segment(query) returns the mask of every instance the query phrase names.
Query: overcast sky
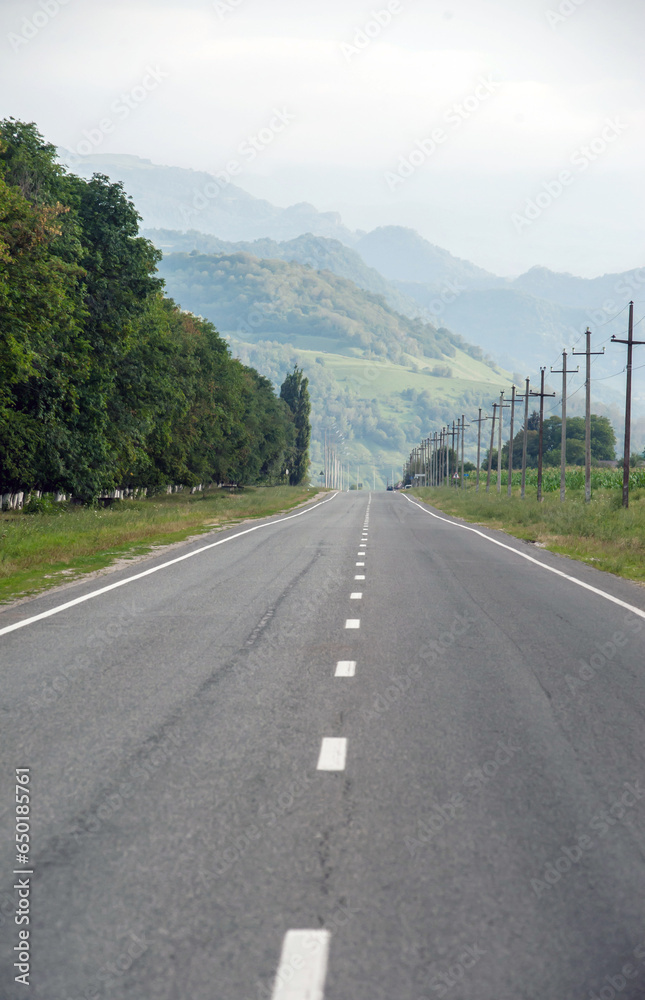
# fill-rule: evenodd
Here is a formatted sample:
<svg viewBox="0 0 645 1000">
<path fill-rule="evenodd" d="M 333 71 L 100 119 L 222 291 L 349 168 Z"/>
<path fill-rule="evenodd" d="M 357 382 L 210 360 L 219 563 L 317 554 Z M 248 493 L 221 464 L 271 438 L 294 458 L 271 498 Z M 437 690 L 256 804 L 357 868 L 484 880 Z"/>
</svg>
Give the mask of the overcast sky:
<svg viewBox="0 0 645 1000">
<path fill-rule="evenodd" d="M 183 0 L 0 0 L 0 114 L 36 122 L 49 142 L 81 151 L 90 139 L 99 153 L 133 153 L 159 163 L 219 171 L 232 161 L 240 164 L 236 184 L 281 206 L 307 200 L 320 209 L 339 211 L 350 228 L 370 229 L 388 223 L 413 227 L 430 241 L 499 274 L 515 275 L 536 264 L 587 276 L 645 266 L 643 156 L 645 146 L 642 47 L 645 34 L 645 2 L 638 0 L 357 0 Z"/>
</svg>

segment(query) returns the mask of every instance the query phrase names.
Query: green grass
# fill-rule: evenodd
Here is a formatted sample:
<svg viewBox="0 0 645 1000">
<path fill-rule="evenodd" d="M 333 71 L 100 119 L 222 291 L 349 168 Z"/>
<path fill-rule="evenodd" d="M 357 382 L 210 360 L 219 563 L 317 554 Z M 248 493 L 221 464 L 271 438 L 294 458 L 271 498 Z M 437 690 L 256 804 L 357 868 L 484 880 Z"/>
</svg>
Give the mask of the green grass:
<svg viewBox="0 0 645 1000">
<path fill-rule="evenodd" d="M 490 393 L 492 388 L 497 393 L 511 384 L 512 375 L 498 368 L 497 373 L 483 363 L 457 349 L 454 358 L 440 360 L 410 356 L 408 361 L 420 370 L 414 371 L 404 365 L 385 360 L 379 361 L 316 350 L 298 348 L 296 352 L 313 365 L 317 357 L 321 357 L 338 382 L 350 381 L 359 397 L 370 398 L 379 395 L 397 394 L 408 388 L 433 391 L 439 400 L 451 401 L 460 397 L 464 391 L 469 390 Z M 431 376 L 430 372 L 437 365 L 446 365 L 452 369 L 453 378 Z"/>
<path fill-rule="evenodd" d="M 118 559 L 130 559 L 150 551 L 152 547 L 181 541 L 188 537 L 249 518 L 261 518 L 289 509 L 311 498 L 316 492 L 315 488 L 279 486 L 270 488 L 248 487 L 233 494 L 215 489 L 192 495 L 188 492 L 134 501 L 121 501 L 108 508 L 71 507 L 54 514 L 29 514 L 9 512 L 0 515 L 0 604 L 33 594 L 111 565 Z"/>
<path fill-rule="evenodd" d="M 420 499 L 448 513 L 470 521 L 501 529 L 516 537 L 535 543 L 540 546 L 590 564 L 597 568 L 641 583 L 645 583 L 645 488 L 635 488 L 630 495 L 629 509 L 622 508 L 620 491 L 609 489 L 596 489 L 588 505 L 584 499 L 584 490 L 569 490 L 564 504 L 560 501 L 559 492 L 546 492 L 543 500 L 539 505 L 532 489 L 523 501 L 515 487 L 511 498 L 496 493 L 494 485 L 488 495 L 483 484 L 477 494 L 474 489 L 422 488 L 411 491 Z"/>
</svg>

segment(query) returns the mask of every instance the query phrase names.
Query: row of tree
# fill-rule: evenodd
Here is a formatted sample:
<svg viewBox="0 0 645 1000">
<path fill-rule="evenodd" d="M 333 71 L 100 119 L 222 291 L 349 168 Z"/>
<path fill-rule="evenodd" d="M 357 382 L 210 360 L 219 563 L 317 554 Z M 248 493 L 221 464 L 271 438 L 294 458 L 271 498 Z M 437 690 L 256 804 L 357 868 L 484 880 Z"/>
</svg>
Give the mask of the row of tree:
<svg viewBox="0 0 645 1000">
<path fill-rule="evenodd" d="M 163 294 L 163 283 L 155 271 L 161 255 L 150 242 L 139 235 L 139 215 L 120 185 L 97 173 L 89 182 L 67 172 L 57 161 L 55 146 L 45 143 L 36 126 L 11 119 L 0 122 L 0 494 L 22 490 L 61 491 L 87 501 L 110 489 L 233 481 L 247 483 L 301 482 L 308 475 L 309 403 L 307 380 L 297 367 L 285 380 L 278 398 L 269 380 L 234 358 L 213 324 L 182 310 Z"/>
</svg>

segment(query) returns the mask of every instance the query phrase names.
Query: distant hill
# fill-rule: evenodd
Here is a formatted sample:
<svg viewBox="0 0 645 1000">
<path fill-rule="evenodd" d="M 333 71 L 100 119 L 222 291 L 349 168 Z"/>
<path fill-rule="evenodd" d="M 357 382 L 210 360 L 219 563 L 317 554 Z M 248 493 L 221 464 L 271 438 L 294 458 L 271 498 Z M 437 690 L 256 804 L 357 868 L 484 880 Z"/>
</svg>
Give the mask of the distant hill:
<svg viewBox="0 0 645 1000">
<path fill-rule="evenodd" d="M 178 230 L 196 229 L 229 240 L 252 240 L 266 236 L 278 240 L 288 240 L 307 232 L 338 239 L 351 245 L 357 238 L 343 224 L 339 214 L 332 212 L 322 213 L 306 202 L 279 209 L 266 200 L 256 198 L 233 183 L 224 184 L 208 172 L 177 167 L 157 165 L 146 159 L 122 154 L 95 154 L 87 157 L 74 157 L 70 170 L 86 178 L 96 172 L 105 174 L 114 180 L 123 182 L 126 191 L 132 198 L 141 216 L 145 227 Z M 60 148 L 59 155 L 63 163 L 70 163 L 70 154 Z"/>
<path fill-rule="evenodd" d="M 610 315 L 618 311 L 629 299 L 642 298 L 645 287 L 645 268 L 636 269 L 626 272 L 606 275 L 592 279 L 585 279 L 570 274 L 553 272 L 546 268 L 537 266 L 517 278 L 512 284 L 513 289 L 528 293 L 539 298 L 562 305 L 597 312 L 606 303 L 613 302 L 614 306 L 606 310 Z"/>
<path fill-rule="evenodd" d="M 510 384 L 511 376 L 482 357 L 481 351 L 451 332 L 395 312 L 382 297 L 326 270 L 316 271 L 311 266 L 281 259 L 261 259 L 246 252 L 216 255 L 193 253 L 169 253 L 159 265 L 169 295 L 188 309 L 213 321 L 230 343 L 233 353 L 279 384 L 297 362 L 309 377 L 312 402 L 312 455 L 316 463 L 322 459 L 321 444 L 325 431 L 341 435 L 354 460 L 378 466 L 377 484 L 384 485 L 383 468 L 398 470 L 410 446 L 436 422 L 438 426 L 454 417 L 455 411 L 471 413 Z"/>
<path fill-rule="evenodd" d="M 374 268 L 368 266 L 357 252 L 336 240 L 307 233 L 292 240 L 280 242 L 268 238 L 243 242 L 231 242 L 194 230 L 185 233 L 169 230 L 150 229 L 143 232 L 164 254 L 179 252 L 209 254 L 231 254 L 245 252 L 262 259 L 280 259 L 301 264 L 317 270 L 327 270 L 340 277 L 347 278 L 363 289 L 384 296 L 389 305 L 398 312 L 411 317 L 423 316 L 426 310 L 412 298 L 405 295 Z"/>
<path fill-rule="evenodd" d="M 368 234 L 348 230 L 337 213 L 321 213 L 308 203 L 282 208 L 252 196 L 233 183 L 222 187 L 209 172 L 160 166 L 135 156 L 97 155 L 83 159 L 72 168 L 86 177 L 95 170 L 122 181 L 159 245 L 166 251 L 231 252 L 242 251 L 268 259 L 291 261 L 350 280 L 367 292 L 383 296 L 387 305 L 399 315 L 428 321 L 434 328 L 453 330 L 509 368 L 536 378 L 540 365 L 555 365 L 561 350 L 579 340 L 588 324 L 594 333 L 593 346 L 607 342 L 607 357 L 594 359 L 593 399 L 618 408 L 624 388 L 624 351 L 608 343 L 612 335 L 625 336 L 627 300 L 643 300 L 645 269 L 587 279 L 536 267 L 515 279 L 500 277 L 429 242 L 409 227 L 383 226 Z M 645 392 L 638 374 L 634 383 L 634 414 L 645 416 Z M 573 397 L 574 407 L 582 395 Z"/>
<path fill-rule="evenodd" d="M 171 254 L 163 258 L 159 268 L 169 294 L 184 307 L 212 321 L 221 330 L 235 333 L 241 340 L 254 341 L 267 338 L 307 349 L 320 349 L 399 362 L 404 356 L 449 359 L 459 349 L 479 360 L 483 360 L 481 349 L 465 342 L 460 336 L 398 313 L 389 306 L 383 296 L 359 288 L 354 282 L 327 271 L 317 271 L 309 266 L 278 259 L 261 259 L 245 252 L 229 255 Z"/>
<path fill-rule="evenodd" d="M 453 256 L 447 251 L 430 243 L 414 230 L 398 226 L 383 226 L 359 238 L 354 247 L 368 265 L 376 269 L 389 280 L 420 283 L 439 291 L 448 281 L 456 281 L 465 284 L 467 288 L 504 286 L 507 281 L 469 262 Z"/>
</svg>

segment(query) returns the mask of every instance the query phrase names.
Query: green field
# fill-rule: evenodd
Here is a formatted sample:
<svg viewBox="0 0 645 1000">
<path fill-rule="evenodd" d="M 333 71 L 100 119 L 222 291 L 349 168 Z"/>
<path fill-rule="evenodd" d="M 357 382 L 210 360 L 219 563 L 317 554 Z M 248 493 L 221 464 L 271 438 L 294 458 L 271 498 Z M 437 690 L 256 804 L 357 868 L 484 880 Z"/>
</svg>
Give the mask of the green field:
<svg viewBox="0 0 645 1000">
<path fill-rule="evenodd" d="M 316 491 L 308 487 L 247 487 L 231 494 L 215 488 L 199 493 L 180 493 L 133 501 L 118 501 L 112 507 L 93 508 L 59 505 L 57 513 L 32 515 L 19 512 L 7 512 L 0 515 L 0 604 L 31 595 L 94 571 L 101 570 L 122 560 L 130 560 L 150 552 L 156 547 L 184 540 L 188 537 L 223 528 L 249 518 L 261 518 L 289 509 L 312 498 Z"/>
</svg>

